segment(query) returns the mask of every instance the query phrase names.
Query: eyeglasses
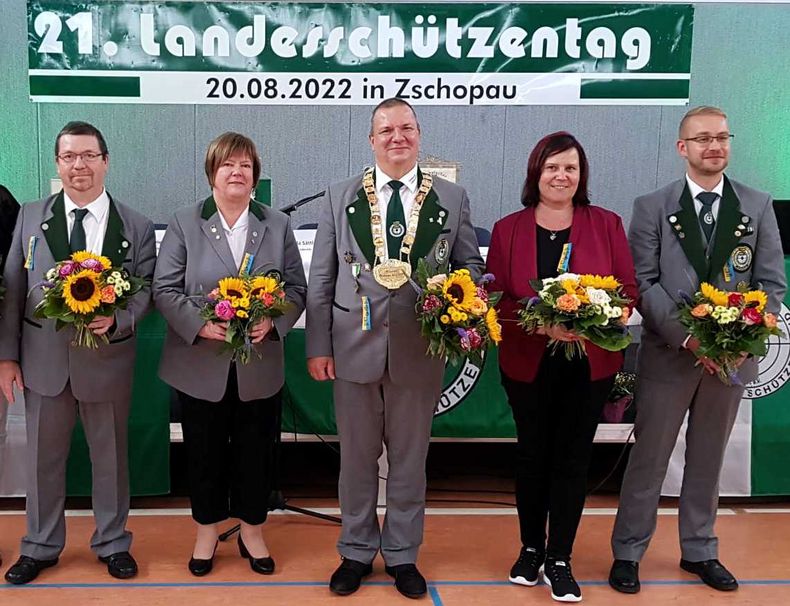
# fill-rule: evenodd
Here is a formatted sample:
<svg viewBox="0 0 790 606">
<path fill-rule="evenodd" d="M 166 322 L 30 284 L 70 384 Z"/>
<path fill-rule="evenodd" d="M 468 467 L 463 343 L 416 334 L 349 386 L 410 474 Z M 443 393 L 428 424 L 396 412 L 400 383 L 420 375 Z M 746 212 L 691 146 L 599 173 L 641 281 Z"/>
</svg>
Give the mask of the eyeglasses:
<svg viewBox="0 0 790 606">
<path fill-rule="evenodd" d="M 58 154 L 56 157 L 61 160 L 65 164 L 70 165 L 75 163 L 79 157 L 84 163 L 89 164 L 95 163 L 100 159 L 104 157 L 104 154 L 95 152 L 89 152 L 77 153 L 67 152 L 62 154 Z"/>
<path fill-rule="evenodd" d="M 728 145 L 730 141 L 735 135 L 731 133 L 721 134 L 714 136 L 706 135 L 690 138 L 682 139 L 685 141 L 692 141 L 703 146 L 709 146 L 714 140 L 723 146 Z"/>
</svg>

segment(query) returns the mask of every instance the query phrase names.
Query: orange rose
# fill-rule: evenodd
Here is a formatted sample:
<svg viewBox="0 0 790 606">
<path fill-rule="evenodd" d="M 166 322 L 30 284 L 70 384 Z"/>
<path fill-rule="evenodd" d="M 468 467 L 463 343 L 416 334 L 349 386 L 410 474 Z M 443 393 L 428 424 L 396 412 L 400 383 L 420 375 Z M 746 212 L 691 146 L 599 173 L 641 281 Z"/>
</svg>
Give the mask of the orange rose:
<svg viewBox="0 0 790 606">
<path fill-rule="evenodd" d="M 580 304 L 579 298 L 576 295 L 568 294 L 567 293 L 562 295 L 557 299 L 556 306 L 559 310 L 566 312 L 571 312 L 575 311 L 579 308 Z"/>
<path fill-rule="evenodd" d="M 105 287 L 101 289 L 100 295 L 102 303 L 112 304 L 116 301 L 116 296 L 114 287 L 110 285 Z"/>
<path fill-rule="evenodd" d="M 763 323 L 767 328 L 772 329 L 777 327 L 777 319 L 775 315 L 767 311 L 763 316 Z"/>
<path fill-rule="evenodd" d="M 703 318 L 708 316 L 711 312 L 711 306 L 708 304 L 699 304 L 691 310 L 691 314 L 696 318 Z"/>
</svg>

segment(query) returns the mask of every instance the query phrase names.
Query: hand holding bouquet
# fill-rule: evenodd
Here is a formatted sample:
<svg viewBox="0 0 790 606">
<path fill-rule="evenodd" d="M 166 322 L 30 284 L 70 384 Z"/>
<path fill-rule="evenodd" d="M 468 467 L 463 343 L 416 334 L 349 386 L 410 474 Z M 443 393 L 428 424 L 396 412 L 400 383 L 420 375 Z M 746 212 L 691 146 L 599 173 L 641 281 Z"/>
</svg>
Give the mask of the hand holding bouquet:
<svg viewBox="0 0 790 606">
<path fill-rule="evenodd" d="M 285 299 L 284 282 L 272 275 L 243 275 L 239 277 L 227 277 L 220 280 L 217 287 L 209 293 L 201 310 L 201 316 L 205 321 L 227 323 L 223 351 L 231 351 L 233 360 L 244 364 L 248 363 L 253 350 L 250 332 L 256 324 L 265 318 L 275 318 L 283 315 L 291 304 Z"/>
<path fill-rule="evenodd" d="M 783 336 L 782 332 L 777 326 L 777 319 L 774 314 L 764 311 L 768 296 L 761 289 L 741 292 L 724 292 L 707 283 L 702 283 L 699 291 L 691 297 L 681 292 L 680 314 L 679 319 L 690 335 L 698 340 L 700 345 L 695 354 L 712 360 L 719 368 L 718 376 L 726 385 L 741 384 L 737 374 L 737 368 L 746 355 L 764 356 L 767 350 L 767 339 L 771 336 Z"/>
<path fill-rule="evenodd" d="M 424 260 L 420 259 L 417 270 L 417 281 L 421 290 L 418 296 L 416 310 L 422 334 L 428 341 L 428 354 L 435 357 L 446 357 L 453 365 L 467 357 L 478 364 L 482 364 L 484 353 L 491 344 L 497 345 L 501 340 L 501 327 L 494 307 L 501 297 L 501 293 L 487 293 L 483 287 L 484 283 L 492 280 L 493 276 L 485 275 L 478 285 L 472 279 L 469 271 L 465 269 L 431 275 Z"/>
<path fill-rule="evenodd" d="M 529 332 L 534 332 L 538 329 L 562 326 L 576 335 L 608 351 L 619 351 L 625 349 L 632 340 L 626 326 L 628 318 L 630 300 L 622 294 L 622 285 L 613 276 L 583 275 L 564 273 L 557 277 L 530 281 L 537 295 L 523 301 L 525 307 L 519 311 L 519 325 Z M 552 351 L 563 346 L 566 358 L 571 359 L 577 355 L 581 357 L 587 355 L 582 340 L 562 341 L 550 339 Z"/>
<path fill-rule="evenodd" d="M 99 317 L 112 317 L 117 309 L 125 309 L 131 297 L 141 290 L 146 283 L 145 279 L 133 276 L 124 268 L 113 268 L 109 258 L 84 251 L 79 251 L 72 254 L 69 259 L 60 262 L 46 273 L 46 281 L 39 285 L 44 289 L 44 297 L 34 310 L 34 317 L 56 320 L 56 331 L 73 324 L 76 334 L 73 345 L 98 349 L 99 342 L 110 343 L 107 334 L 96 335 L 89 326 L 93 320 Z"/>
</svg>

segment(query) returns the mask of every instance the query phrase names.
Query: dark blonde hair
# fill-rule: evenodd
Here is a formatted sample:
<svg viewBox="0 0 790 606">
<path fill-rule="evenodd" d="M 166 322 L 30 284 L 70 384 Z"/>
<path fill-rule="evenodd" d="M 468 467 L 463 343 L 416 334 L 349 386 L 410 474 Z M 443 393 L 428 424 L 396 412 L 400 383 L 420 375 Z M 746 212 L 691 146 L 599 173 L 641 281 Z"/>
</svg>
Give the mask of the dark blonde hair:
<svg viewBox="0 0 790 606">
<path fill-rule="evenodd" d="M 226 132 L 214 139 L 208 146 L 205 161 L 205 170 L 210 186 L 214 187 L 214 177 L 218 169 L 227 159 L 236 154 L 248 155 L 253 164 L 253 187 L 257 184 L 261 173 L 261 163 L 254 142 L 249 138 L 238 133 Z"/>
<path fill-rule="evenodd" d="M 679 138 L 683 138 L 683 130 L 686 123 L 690 118 L 700 115 L 714 115 L 723 117 L 726 121 L 727 116 L 723 110 L 713 106 L 698 106 L 689 110 L 682 118 L 679 125 Z"/>
</svg>

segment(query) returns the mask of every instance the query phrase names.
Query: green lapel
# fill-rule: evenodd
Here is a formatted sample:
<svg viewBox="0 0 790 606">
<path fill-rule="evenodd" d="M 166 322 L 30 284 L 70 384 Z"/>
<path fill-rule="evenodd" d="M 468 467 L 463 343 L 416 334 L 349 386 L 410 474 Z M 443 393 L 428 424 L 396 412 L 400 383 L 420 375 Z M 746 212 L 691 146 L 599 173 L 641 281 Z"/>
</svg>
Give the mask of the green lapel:
<svg viewBox="0 0 790 606">
<path fill-rule="evenodd" d="M 708 276 L 708 281 L 713 283 L 718 273 L 722 271 L 733 250 L 740 241 L 740 237 L 745 233 L 738 228 L 741 218 L 740 202 L 729 181 L 725 175 L 723 191 L 717 215 L 715 235 Z"/>
<path fill-rule="evenodd" d="M 249 211 L 260 221 L 264 221 L 264 208 L 265 208 L 263 204 L 255 200 L 250 201 Z"/>
<path fill-rule="evenodd" d="M 209 196 L 204 202 L 202 207 L 201 216 L 202 220 L 208 220 L 217 212 L 217 208 L 216 203 L 212 196 Z"/>
<path fill-rule="evenodd" d="M 41 223 L 41 227 L 48 245 L 55 261 L 60 262 L 70 257 L 70 248 L 68 242 L 68 235 L 65 211 L 64 195 L 62 191 L 55 195 L 50 211 L 51 215 Z"/>
<path fill-rule="evenodd" d="M 370 207 L 363 187 L 357 191 L 357 198 L 345 210 L 346 216 L 352 232 L 357 243 L 371 266 L 375 264 L 375 250 L 372 238 L 370 222 Z"/>
<path fill-rule="evenodd" d="M 702 235 L 691 194 L 687 182 L 679 200 L 681 209 L 668 217 L 673 232 L 677 238 L 687 258 L 693 267 L 700 282 L 704 281 L 708 273 L 708 265 L 703 244 Z"/>
<path fill-rule="evenodd" d="M 125 259 L 130 243 L 123 233 L 123 222 L 112 198 L 110 196 L 109 212 L 107 225 L 102 248 L 102 254 L 110 259 L 113 267 L 120 267 Z"/>
<path fill-rule="evenodd" d="M 440 205 L 438 196 L 432 186 L 426 197 L 420 212 L 420 217 L 410 258 L 413 270 L 415 268 L 419 259 L 427 255 L 439 236 L 448 217 L 448 211 Z M 422 172 L 418 170 L 418 185 L 422 180 Z"/>
</svg>

